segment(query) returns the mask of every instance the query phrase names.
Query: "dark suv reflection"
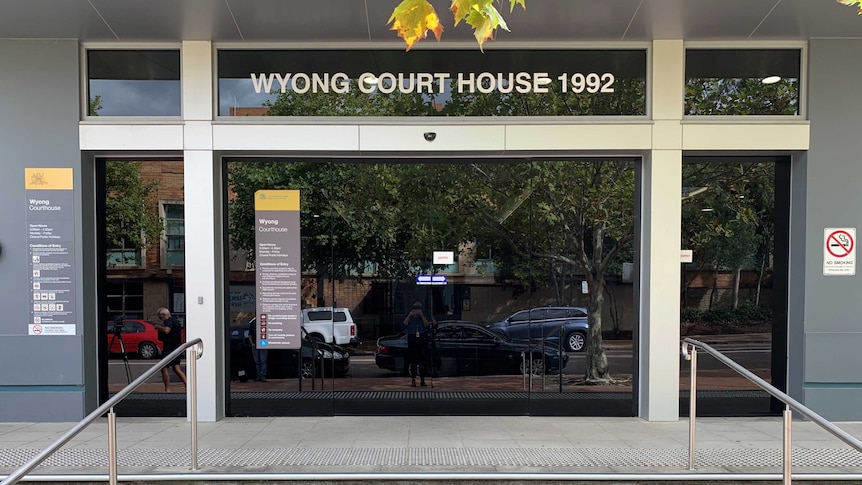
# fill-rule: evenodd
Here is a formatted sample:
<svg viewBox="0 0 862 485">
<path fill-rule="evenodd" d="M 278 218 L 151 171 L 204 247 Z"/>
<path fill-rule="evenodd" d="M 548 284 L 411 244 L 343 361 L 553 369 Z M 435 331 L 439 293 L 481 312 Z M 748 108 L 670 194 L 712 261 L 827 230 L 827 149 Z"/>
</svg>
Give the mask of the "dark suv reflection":
<svg viewBox="0 0 862 485">
<path fill-rule="evenodd" d="M 565 306 L 561 307 L 544 307 L 518 311 L 502 321 L 493 323 L 488 326 L 490 330 L 513 339 L 534 339 L 557 340 L 562 337 L 566 350 L 579 352 L 584 350 L 588 330 L 587 311 L 585 307 L 576 307 Z"/>
</svg>

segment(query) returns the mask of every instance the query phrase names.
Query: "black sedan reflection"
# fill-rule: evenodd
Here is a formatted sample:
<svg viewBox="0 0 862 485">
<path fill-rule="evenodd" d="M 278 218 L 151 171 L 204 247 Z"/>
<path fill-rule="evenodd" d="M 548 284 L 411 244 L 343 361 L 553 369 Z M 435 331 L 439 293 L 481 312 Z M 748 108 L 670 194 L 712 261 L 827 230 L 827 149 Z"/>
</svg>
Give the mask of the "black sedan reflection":
<svg viewBox="0 0 862 485">
<path fill-rule="evenodd" d="M 519 374 L 530 372 L 534 375 L 539 375 L 557 372 L 568 364 L 568 355 L 551 346 L 543 346 L 541 342 L 523 341 L 514 341 L 490 331 L 478 324 L 470 322 L 440 322 L 435 331 L 430 333 L 428 353 L 432 375 L 466 375 Z M 403 334 L 379 338 L 375 361 L 379 368 L 402 373 L 406 372 L 407 336 Z"/>
<path fill-rule="evenodd" d="M 300 365 L 299 356 L 299 351 L 284 349 L 269 349 L 267 360 L 267 377 L 273 379 L 297 377 L 301 372 L 302 378 L 307 379 L 323 376 L 345 377 L 350 371 L 349 354 L 346 349 L 339 346 L 310 340 L 303 328 L 301 347 L 302 360 Z M 256 369 L 251 352 L 251 345 L 248 340 L 249 324 L 230 325 L 230 360 L 231 378 L 239 380 L 252 380 L 256 378 Z"/>
</svg>

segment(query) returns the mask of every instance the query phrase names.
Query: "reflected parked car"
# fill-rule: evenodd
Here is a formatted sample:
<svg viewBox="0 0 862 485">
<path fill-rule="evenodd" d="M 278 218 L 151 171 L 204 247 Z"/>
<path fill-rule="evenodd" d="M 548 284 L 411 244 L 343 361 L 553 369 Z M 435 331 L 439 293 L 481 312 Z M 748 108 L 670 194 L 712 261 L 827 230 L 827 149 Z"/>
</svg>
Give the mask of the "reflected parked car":
<svg viewBox="0 0 862 485">
<path fill-rule="evenodd" d="M 443 321 L 431 333 L 428 350 L 433 368 L 432 375 L 463 375 L 522 374 L 528 372 L 538 375 L 557 372 L 567 364 L 569 357 L 565 352 L 561 353 L 554 346 L 545 346 L 528 341 L 517 342 L 493 332 L 474 322 L 454 321 Z M 406 333 L 379 338 L 375 360 L 378 368 L 399 372 L 406 372 L 407 338 Z"/>
<path fill-rule="evenodd" d="M 158 338 L 158 332 L 152 323 L 144 320 L 136 319 L 123 319 L 119 334 L 122 338 L 122 343 L 125 348 L 127 356 L 136 355 L 143 359 L 159 358 L 163 347 L 162 343 Z M 121 342 L 115 335 L 114 331 L 115 327 L 115 322 L 111 321 L 107 323 L 107 343 L 110 353 L 121 357 L 122 351 Z"/>
<path fill-rule="evenodd" d="M 532 339 L 558 341 L 562 337 L 565 350 L 579 352 L 584 350 L 588 331 L 587 310 L 583 307 L 562 306 L 564 307 L 542 307 L 519 311 L 511 315 L 504 320 L 490 324 L 488 328 L 492 331 L 512 339 Z"/>
<path fill-rule="evenodd" d="M 295 377 L 301 373 L 304 379 L 320 377 L 321 373 L 326 377 L 343 377 L 349 374 L 350 369 L 349 352 L 341 346 L 314 341 L 308 337 L 307 333 L 303 328 L 301 343 L 302 363 L 299 362 L 299 350 L 270 348 L 267 354 L 267 378 L 286 378 Z M 249 330 L 249 324 L 237 324 L 229 326 L 231 378 L 253 380 L 256 376 L 256 369 L 251 352 L 251 345 L 248 340 Z"/>
</svg>

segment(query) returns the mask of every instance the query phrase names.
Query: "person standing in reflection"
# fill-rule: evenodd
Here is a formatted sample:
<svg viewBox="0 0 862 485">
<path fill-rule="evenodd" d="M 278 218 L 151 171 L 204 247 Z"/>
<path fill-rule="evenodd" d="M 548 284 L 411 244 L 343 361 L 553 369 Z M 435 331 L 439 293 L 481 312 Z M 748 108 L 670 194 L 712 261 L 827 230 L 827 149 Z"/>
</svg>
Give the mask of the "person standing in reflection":
<svg viewBox="0 0 862 485">
<path fill-rule="evenodd" d="M 256 381 L 262 382 L 266 382 L 268 350 L 265 348 L 258 348 L 256 336 L 256 320 L 252 320 L 249 325 L 248 340 L 251 346 L 252 357 L 256 367 Z M 262 330 L 261 335 L 263 339 L 265 336 L 267 318 L 266 314 L 261 314 L 261 326 Z"/>
<path fill-rule="evenodd" d="M 167 308 L 162 307 L 157 310 L 157 315 L 161 322 L 154 325 L 158 333 L 158 337 L 163 343 L 162 355 L 167 355 L 179 348 L 182 344 L 182 330 L 178 322 L 170 313 Z M 186 376 L 182 370 L 181 365 L 182 355 L 179 355 L 161 369 L 165 392 L 170 392 L 170 379 L 168 371 L 169 365 L 185 386 L 187 383 Z"/>
<path fill-rule="evenodd" d="M 411 387 L 416 387 L 416 380 L 417 374 L 421 377 L 420 385 L 424 387 L 427 385 L 425 381 L 428 328 L 430 323 L 423 313 L 421 302 L 416 302 L 403 321 L 403 325 L 406 329 L 408 342 L 407 353 L 408 371 L 411 376 Z"/>
</svg>

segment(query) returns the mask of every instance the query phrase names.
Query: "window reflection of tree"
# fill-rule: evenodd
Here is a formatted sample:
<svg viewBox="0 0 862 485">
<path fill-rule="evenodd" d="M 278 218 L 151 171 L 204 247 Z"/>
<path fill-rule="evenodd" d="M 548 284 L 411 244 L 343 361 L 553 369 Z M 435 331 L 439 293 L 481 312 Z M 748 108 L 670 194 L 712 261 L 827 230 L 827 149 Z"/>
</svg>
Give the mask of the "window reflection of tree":
<svg viewBox="0 0 862 485">
<path fill-rule="evenodd" d="M 461 339 L 461 331 L 460 327 L 452 326 L 448 326 L 446 327 L 442 327 L 438 329 L 436 335 L 438 340 L 452 340 L 452 341 Z"/>
<path fill-rule="evenodd" d="M 492 340 L 492 337 L 481 330 L 480 329 L 467 327 L 468 328 L 464 328 L 464 340 L 474 342 L 483 342 L 487 341 Z"/>
</svg>

